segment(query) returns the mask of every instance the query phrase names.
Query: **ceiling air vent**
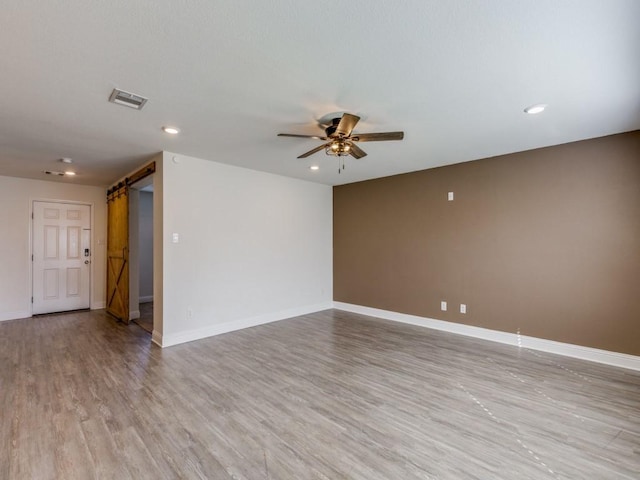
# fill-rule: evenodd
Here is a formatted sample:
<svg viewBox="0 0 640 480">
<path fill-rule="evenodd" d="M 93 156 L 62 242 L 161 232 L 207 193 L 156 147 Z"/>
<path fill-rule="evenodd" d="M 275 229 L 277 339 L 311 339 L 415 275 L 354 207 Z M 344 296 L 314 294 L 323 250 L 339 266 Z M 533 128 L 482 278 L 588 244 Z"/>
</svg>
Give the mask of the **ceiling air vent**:
<svg viewBox="0 0 640 480">
<path fill-rule="evenodd" d="M 133 108 L 139 110 L 141 110 L 148 100 L 147 98 L 128 92 L 117 89 L 114 89 L 109 98 L 109 101 L 113 103 Z"/>
</svg>

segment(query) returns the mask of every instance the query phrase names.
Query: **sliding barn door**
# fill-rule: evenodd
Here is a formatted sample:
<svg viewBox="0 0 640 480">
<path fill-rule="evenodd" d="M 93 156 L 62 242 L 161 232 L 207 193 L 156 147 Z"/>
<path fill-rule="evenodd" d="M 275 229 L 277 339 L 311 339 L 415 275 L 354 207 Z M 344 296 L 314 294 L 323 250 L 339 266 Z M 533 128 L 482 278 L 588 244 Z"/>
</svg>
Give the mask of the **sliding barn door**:
<svg viewBox="0 0 640 480">
<path fill-rule="evenodd" d="M 107 244 L 108 257 L 107 262 L 107 312 L 125 323 L 129 323 L 129 248 L 128 244 L 129 234 L 128 193 L 128 185 L 122 185 L 108 194 L 108 211 Z"/>
</svg>

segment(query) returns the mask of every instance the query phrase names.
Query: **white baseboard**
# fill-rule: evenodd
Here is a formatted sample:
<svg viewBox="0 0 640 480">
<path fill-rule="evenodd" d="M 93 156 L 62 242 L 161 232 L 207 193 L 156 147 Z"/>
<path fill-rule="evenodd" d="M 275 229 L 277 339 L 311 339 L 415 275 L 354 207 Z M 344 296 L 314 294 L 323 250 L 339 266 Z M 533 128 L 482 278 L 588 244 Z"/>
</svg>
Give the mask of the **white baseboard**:
<svg viewBox="0 0 640 480">
<path fill-rule="evenodd" d="M 148 303 L 153 302 L 153 295 L 149 296 L 143 296 L 139 297 L 139 303 Z"/>
<path fill-rule="evenodd" d="M 424 327 L 472 337 L 530 349 L 542 351 L 619 367 L 640 371 L 640 357 L 632 355 L 554 341 L 493 330 L 445 321 L 362 306 L 339 302 L 334 302 L 334 308 L 336 309 Z"/>
<path fill-rule="evenodd" d="M 28 318 L 32 316 L 31 312 L 29 310 L 26 310 L 22 311 L 4 312 L 0 313 L 0 321 L 6 321 L 19 319 Z"/>
<path fill-rule="evenodd" d="M 282 320 L 315 312 L 333 308 L 333 302 L 327 302 L 325 303 L 312 305 L 290 309 L 232 321 L 208 326 L 202 328 L 169 334 L 155 336 L 155 331 L 151 340 L 163 347 L 168 347 L 221 334 Z"/>
<path fill-rule="evenodd" d="M 129 314 L 129 320 L 134 320 L 140 318 L 141 315 L 139 310 L 134 310 L 136 311 L 130 311 Z"/>
<path fill-rule="evenodd" d="M 90 308 L 91 310 L 102 309 L 106 308 L 106 302 L 104 301 L 95 301 L 91 303 Z"/>
</svg>

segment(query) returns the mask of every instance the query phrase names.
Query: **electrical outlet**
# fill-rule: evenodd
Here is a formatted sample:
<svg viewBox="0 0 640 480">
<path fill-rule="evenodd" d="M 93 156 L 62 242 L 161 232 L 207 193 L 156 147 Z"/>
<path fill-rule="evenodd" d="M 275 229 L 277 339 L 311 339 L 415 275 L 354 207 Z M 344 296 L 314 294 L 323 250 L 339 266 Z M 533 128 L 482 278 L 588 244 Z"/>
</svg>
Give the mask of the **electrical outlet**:
<svg viewBox="0 0 640 480">
<path fill-rule="evenodd" d="M 466 314 L 467 312 L 466 304 L 460 304 L 460 313 L 462 314 Z"/>
<path fill-rule="evenodd" d="M 445 301 L 441 301 L 441 311 L 447 311 L 447 302 Z"/>
<path fill-rule="evenodd" d="M 454 199 L 454 192 L 448 192 L 448 201 L 453 201 Z"/>
<path fill-rule="evenodd" d="M 193 310 L 190 308 L 188 308 L 187 311 L 187 318 L 190 319 L 193 317 Z"/>
</svg>

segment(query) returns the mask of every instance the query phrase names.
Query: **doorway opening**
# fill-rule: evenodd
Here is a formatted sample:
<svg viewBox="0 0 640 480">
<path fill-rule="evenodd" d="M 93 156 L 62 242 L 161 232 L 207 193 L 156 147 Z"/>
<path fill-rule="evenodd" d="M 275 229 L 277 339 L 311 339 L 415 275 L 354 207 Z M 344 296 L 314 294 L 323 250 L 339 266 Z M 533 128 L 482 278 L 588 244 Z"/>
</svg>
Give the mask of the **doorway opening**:
<svg viewBox="0 0 640 480">
<path fill-rule="evenodd" d="M 129 199 L 130 217 L 129 233 L 130 247 L 130 319 L 149 333 L 153 334 L 153 254 L 153 174 L 132 185 Z"/>
<path fill-rule="evenodd" d="M 150 212 L 151 230 L 144 237 L 144 243 L 140 244 L 140 190 L 144 189 L 153 191 L 153 175 L 155 171 L 155 162 L 152 162 L 107 190 L 107 294 L 106 311 L 117 319 L 127 324 L 140 318 L 140 252 L 150 251 L 153 259 L 153 208 Z M 147 324 L 153 334 L 153 319 Z M 153 269 L 150 274 L 153 278 Z"/>
</svg>

